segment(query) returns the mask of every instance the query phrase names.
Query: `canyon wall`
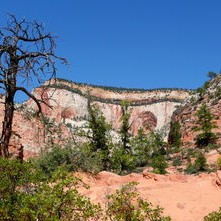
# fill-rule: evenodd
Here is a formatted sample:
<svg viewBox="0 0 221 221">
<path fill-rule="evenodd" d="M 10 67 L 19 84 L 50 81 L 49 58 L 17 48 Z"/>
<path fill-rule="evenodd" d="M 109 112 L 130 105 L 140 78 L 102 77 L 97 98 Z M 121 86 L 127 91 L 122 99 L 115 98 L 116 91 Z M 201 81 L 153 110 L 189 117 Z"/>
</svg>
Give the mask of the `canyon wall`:
<svg viewBox="0 0 221 221">
<path fill-rule="evenodd" d="M 86 123 L 88 116 L 87 108 L 89 94 L 92 103 L 98 105 L 107 120 L 112 126 L 115 131 L 119 130 L 121 123 L 122 110 L 121 106 L 121 102 L 127 100 L 129 103 L 129 110 L 131 114 L 130 119 L 131 128 L 130 130 L 131 134 L 136 135 L 139 128 L 143 128 L 145 132 L 152 130 L 156 130 L 165 131 L 165 137 L 168 133 L 172 114 L 183 101 L 189 96 L 190 92 L 186 90 L 172 89 L 141 90 L 137 89 L 127 89 L 107 87 L 102 87 L 75 83 L 60 79 L 53 79 L 33 91 L 36 96 L 43 101 L 41 105 L 44 116 L 43 122 L 35 114 L 37 107 L 33 100 L 29 100 L 23 104 L 20 104 L 18 109 L 15 114 L 13 129 L 16 139 L 22 144 L 24 148 L 25 157 L 31 156 L 37 154 L 43 149 L 47 147 L 47 141 L 53 138 L 53 142 L 62 142 L 70 136 L 69 132 L 71 127 L 79 127 Z M 49 122 L 51 124 L 45 124 L 45 121 Z M 0 110 L 3 111 L 3 105 Z M 52 127 L 48 129 L 48 125 Z"/>
<path fill-rule="evenodd" d="M 195 147 L 195 138 L 197 134 L 203 131 L 195 131 L 194 128 L 200 126 L 196 124 L 197 120 L 197 112 L 203 104 L 206 104 L 209 110 L 214 117 L 213 124 L 216 125 L 216 128 L 212 129 L 212 132 L 216 134 L 217 138 L 216 142 L 221 144 L 221 86 L 221 75 L 218 75 L 217 77 L 207 82 L 193 94 L 187 98 L 183 105 L 178 108 L 173 114 L 172 121 L 178 121 L 181 126 L 180 133 L 181 131 L 181 137 L 182 145 L 186 147 Z"/>
</svg>

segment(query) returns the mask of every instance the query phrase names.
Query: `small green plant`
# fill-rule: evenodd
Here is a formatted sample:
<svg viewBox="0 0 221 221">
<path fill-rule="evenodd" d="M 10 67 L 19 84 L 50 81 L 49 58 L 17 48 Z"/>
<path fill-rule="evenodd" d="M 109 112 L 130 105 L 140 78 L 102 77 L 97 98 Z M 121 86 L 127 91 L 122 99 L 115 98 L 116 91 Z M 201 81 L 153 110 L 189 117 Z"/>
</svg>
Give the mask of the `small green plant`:
<svg viewBox="0 0 221 221">
<path fill-rule="evenodd" d="M 163 209 L 159 207 L 160 206 L 155 207 L 150 203 L 146 201 L 143 200 L 136 191 L 136 185 L 139 184 L 135 182 L 131 182 L 123 186 L 113 194 L 107 196 L 108 202 L 107 200 L 106 216 L 106 220 L 109 221 L 143 221 L 147 220 L 152 221 L 170 221 L 171 219 L 172 218 L 168 217 L 163 216 Z"/>
<path fill-rule="evenodd" d="M 119 174 L 126 174 L 130 172 L 134 169 L 136 168 L 137 164 L 136 165 L 137 160 L 135 156 L 130 152 L 132 151 L 126 151 L 123 147 L 119 145 L 119 146 L 114 147 L 112 151 L 112 155 L 110 159 L 111 163 L 111 170 L 116 173 Z"/>
<path fill-rule="evenodd" d="M 221 87 L 219 85 L 216 89 L 215 94 L 215 98 L 220 99 L 221 97 Z"/>
<path fill-rule="evenodd" d="M 159 155 L 158 156 L 154 156 L 152 160 L 152 166 L 154 170 L 154 173 L 161 174 L 166 174 L 166 170 L 164 169 L 166 169 L 168 165 L 164 157 L 165 156 Z"/>
<path fill-rule="evenodd" d="M 185 173 L 189 174 L 193 174 L 197 173 L 197 169 L 195 167 L 193 163 L 192 165 L 191 161 L 189 164 L 188 162 L 186 169 L 185 168 Z"/>
<path fill-rule="evenodd" d="M 172 165 L 175 166 L 180 166 L 182 163 L 181 157 L 177 156 L 179 157 L 175 157 L 173 160 Z"/>
<path fill-rule="evenodd" d="M 186 168 L 185 171 L 188 174 L 192 174 L 200 172 L 207 171 L 208 167 L 207 166 L 206 159 L 203 153 L 199 152 L 196 158 L 194 163 L 190 162 L 188 163 Z"/>
<path fill-rule="evenodd" d="M 218 157 L 216 162 L 217 166 L 217 167 L 220 171 L 221 167 L 221 157 Z"/>
<path fill-rule="evenodd" d="M 197 157 L 194 163 L 194 165 L 198 172 L 199 171 L 206 171 L 207 167 L 206 159 L 203 153 L 200 152 Z"/>
<path fill-rule="evenodd" d="M 210 213 L 206 216 L 204 217 L 204 221 L 220 221 L 221 219 L 221 206 L 218 211 L 215 211 Z"/>
</svg>

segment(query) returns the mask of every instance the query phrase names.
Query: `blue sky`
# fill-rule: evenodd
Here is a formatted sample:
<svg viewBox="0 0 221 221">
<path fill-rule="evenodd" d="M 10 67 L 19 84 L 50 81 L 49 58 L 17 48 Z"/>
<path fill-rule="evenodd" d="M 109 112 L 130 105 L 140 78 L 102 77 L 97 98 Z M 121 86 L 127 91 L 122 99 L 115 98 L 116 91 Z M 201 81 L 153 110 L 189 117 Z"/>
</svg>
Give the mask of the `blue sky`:
<svg viewBox="0 0 221 221">
<path fill-rule="evenodd" d="M 58 54 L 67 58 L 70 63 L 70 67 L 59 67 L 58 77 L 80 82 L 101 85 L 136 88 L 189 88 L 193 89 L 202 85 L 207 78 L 208 71 L 220 72 L 221 66 L 221 0 L 215 0 L 62 0 L 40 0 L 36 1 L 28 0 L 1 0 L 0 17 L 0 27 L 6 23 L 7 13 L 15 14 L 19 18 L 42 21 L 45 25 L 47 30 L 58 36 L 57 42 L 58 46 L 57 50 Z"/>
</svg>

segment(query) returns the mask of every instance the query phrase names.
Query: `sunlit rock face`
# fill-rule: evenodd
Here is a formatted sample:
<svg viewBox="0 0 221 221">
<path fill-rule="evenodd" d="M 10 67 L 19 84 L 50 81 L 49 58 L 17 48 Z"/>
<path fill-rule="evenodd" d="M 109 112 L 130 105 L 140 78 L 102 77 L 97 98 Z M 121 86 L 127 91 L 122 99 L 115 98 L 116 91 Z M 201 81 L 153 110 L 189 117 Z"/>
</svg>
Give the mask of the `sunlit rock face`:
<svg viewBox="0 0 221 221">
<path fill-rule="evenodd" d="M 194 126 L 195 127 L 200 125 L 196 125 L 197 117 L 197 112 L 200 108 L 202 104 L 207 104 L 208 108 L 215 118 L 213 122 L 217 127 L 212 130 L 217 136 L 217 143 L 221 143 L 221 75 L 220 75 L 205 84 L 208 86 L 203 86 L 201 90 L 198 90 L 199 92 L 192 93 L 192 95 L 186 98 L 186 99 L 180 107 L 176 109 L 172 116 L 172 121 L 178 121 L 181 126 L 180 133 L 181 131 L 181 138 L 183 146 L 190 147 L 195 147 L 195 138 L 198 132 L 194 130 Z"/>
<path fill-rule="evenodd" d="M 140 127 L 147 133 L 153 130 L 163 130 L 166 136 L 168 133 L 172 114 L 176 109 L 189 95 L 189 91 L 185 90 L 169 89 L 145 90 L 101 87 L 75 83 L 60 79 L 56 79 L 46 83 L 32 92 L 40 99 L 44 101 L 41 103 L 42 111 L 46 119 L 53 123 L 50 133 L 48 132 L 44 122 L 41 118 L 35 116 L 34 112 L 38 110 L 34 101 L 30 99 L 22 105 L 22 108 L 18 109 L 15 114 L 13 129 L 20 137 L 19 142 L 24 146 L 24 157 L 38 154 L 41 150 L 45 148 L 46 144 L 51 139 L 55 142 L 63 142 L 70 137 L 70 127 L 76 127 L 84 125 L 88 117 L 88 94 L 90 96 L 92 103 L 97 105 L 103 113 L 106 119 L 112 126 L 115 131 L 119 131 L 121 124 L 122 110 L 121 103 L 126 100 L 129 104 L 128 110 L 130 113 L 130 130 L 131 134 L 136 135 Z M 3 113 L 4 108 L 1 104 L 0 111 Z"/>
<path fill-rule="evenodd" d="M 175 90 L 171 89 L 157 90 L 149 90 L 109 88 L 106 87 L 92 86 L 84 84 L 78 84 L 62 80 L 58 80 L 56 81 L 50 81 L 50 85 L 45 84 L 46 87 L 38 88 L 33 92 L 36 94 L 47 99 L 47 105 L 43 104 L 44 113 L 51 118 L 55 118 L 56 122 L 67 122 L 74 125 L 78 122 L 86 120 L 88 115 L 87 105 L 88 107 L 88 95 L 89 93 L 93 104 L 96 104 L 103 113 L 106 119 L 112 126 L 115 131 L 119 130 L 121 123 L 122 109 L 121 105 L 122 101 L 128 101 L 129 105 L 128 111 L 130 112 L 131 133 L 135 135 L 141 127 L 144 131 L 157 130 L 161 130 L 168 127 L 172 115 L 177 106 L 181 104 L 185 98 L 189 96 L 189 92 L 184 90 Z M 30 100 L 27 104 L 33 108 L 36 108 L 34 103 Z"/>
</svg>

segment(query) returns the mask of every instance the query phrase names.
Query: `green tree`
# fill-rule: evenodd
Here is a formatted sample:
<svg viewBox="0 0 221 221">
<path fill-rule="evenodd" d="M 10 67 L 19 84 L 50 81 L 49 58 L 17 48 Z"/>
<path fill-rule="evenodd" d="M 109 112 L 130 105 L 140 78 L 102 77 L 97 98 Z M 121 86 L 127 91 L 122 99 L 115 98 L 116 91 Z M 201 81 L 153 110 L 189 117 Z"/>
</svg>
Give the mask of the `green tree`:
<svg viewBox="0 0 221 221">
<path fill-rule="evenodd" d="M 130 143 L 131 148 L 136 161 L 136 166 L 144 166 L 148 164 L 153 157 L 154 156 L 162 155 L 166 153 L 165 149 L 164 148 L 164 143 L 161 135 L 157 132 L 152 132 L 148 134 L 144 134 L 143 130 L 141 129 L 139 129 L 137 135 L 131 138 Z"/>
<path fill-rule="evenodd" d="M 129 107 L 129 102 L 125 100 L 121 104 L 122 112 L 121 121 L 122 123 L 120 131 L 121 138 L 123 149 L 128 150 L 130 149 L 130 144 L 129 146 L 130 140 L 130 135 L 129 131 L 130 127 L 129 121 L 130 117 L 130 113 L 128 109 Z"/>
<path fill-rule="evenodd" d="M 185 170 L 186 173 L 191 174 L 197 173 L 199 172 L 206 171 L 207 167 L 207 164 L 206 159 L 203 153 L 201 152 L 200 151 L 195 159 L 195 162 L 193 163 L 190 161 L 187 165 L 187 166 Z"/>
<path fill-rule="evenodd" d="M 195 167 L 197 171 L 205 171 L 207 167 L 206 160 L 206 159 L 203 153 L 200 152 L 197 157 L 195 161 L 194 166 Z"/>
<path fill-rule="evenodd" d="M 212 115 L 208 107 L 204 102 L 199 109 L 196 114 L 197 119 L 196 122 L 197 126 L 193 127 L 193 130 L 201 132 L 202 133 L 197 134 L 195 138 L 195 140 L 196 146 L 201 147 L 205 147 L 211 144 L 215 143 L 216 138 L 217 138 L 215 133 L 212 132 L 212 129 L 217 127 L 215 123 L 212 121 L 215 119 L 214 115 Z"/>
<path fill-rule="evenodd" d="M 105 170 L 109 170 L 110 164 L 109 156 L 110 152 L 111 141 L 110 132 L 111 126 L 107 123 L 105 118 L 100 110 L 96 105 L 92 105 L 89 97 L 88 102 L 88 109 L 89 115 L 88 124 L 89 130 L 87 136 L 88 137 L 90 141 L 90 145 L 91 149 L 94 154 L 99 154 L 99 155 L 102 159 L 103 165 L 103 169 Z"/>
<path fill-rule="evenodd" d="M 0 87 L 4 92 L 4 113 L 3 111 L 4 118 L 2 128 L 0 148 L 0 155 L 4 157 L 9 157 L 9 152 L 8 148 L 12 132 L 12 126 L 15 107 L 15 94 L 19 91 L 25 94 L 35 102 L 39 110 L 39 114 L 42 111 L 41 106 L 42 100 L 29 92 L 26 87 L 33 81 L 40 83 L 48 77 L 50 78 L 56 75 L 56 61 L 66 62 L 65 58 L 58 57 L 55 52 L 55 39 L 49 32 L 45 32 L 43 24 L 36 21 L 30 22 L 25 19 L 19 21 L 14 15 L 10 15 L 6 26 L 0 29 Z"/>
<path fill-rule="evenodd" d="M 168 166 L 168 165 L 163 155 L 157 155 L 159 156 L 154 156 L 152 160 L 152 164 L 151 164 L 154 170 L 154 173 L 161 174 L 166 174 L 166 170 L 165 170 Z"/>
<path fill-rule="evenodd" d="M 173 121 L 172 123 L 171 121 L 170 131 L 168 139 L 168 141 L 171 146 L 176 148 L 179 149 L 181 145 L 181 135 L 180 130 L 181 126 L 179 122 L 177 121 Z"/>
<path fill-rule="evenodd" d="M 150 144 L 148 135 L 145 135 L 143 131 L 144 130 L 140 128 L 138 131 L 138 134 L 131 139 L 130 144 L 134 153 L 136 160 L 136 166 L 145 166 L 147 165 L 150 158 Z"/>
<path fill-rule="evenodd" d="M 91 105 L 88 106 L 89 116 L 88 122 L 89 124 L 89 129 L 90 129 L 88 137 L 90 138 L 91 144 L 92 147 L 94 151 L 99 150 L 107 150 L 108 148 L 108 140 L 109 126 L 106 122 L 105 118 L 100 110 L 97 106 L 89 104 Z M 90 134 L 91 132 L 91 136 Z"/>
<path fill-rule="evenodd" d="M 210 71 L 209 73 L 208 71 L 207 77 L 211 79 L 215 78 L 217 75 L 217 73 Z"/>
</svg>

